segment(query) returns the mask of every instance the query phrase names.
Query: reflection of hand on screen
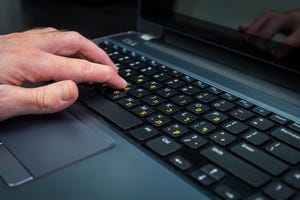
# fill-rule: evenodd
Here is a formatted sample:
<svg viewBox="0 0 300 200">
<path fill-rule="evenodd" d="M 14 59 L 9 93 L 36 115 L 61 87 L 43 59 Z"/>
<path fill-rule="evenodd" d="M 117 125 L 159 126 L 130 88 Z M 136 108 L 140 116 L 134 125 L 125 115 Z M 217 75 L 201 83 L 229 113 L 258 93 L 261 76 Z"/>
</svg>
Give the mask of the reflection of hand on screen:
<svg viewBox="0 0 300 200">
<path fill-rule="evenodd" d="M 276 34 L 281 33 L 287 36 L 280 42 L 283 44 L 294 47 L 300 47 L 300 10 L 295 10 L 293 11 L 282 12 L 274 11 L 270 11 L 265 13 L 251 21 L 245 23 L 240 25 L 239 28 L 241 31 L 245 33 L 245 40 L 251 43 L 259 49 L 265 49 L 267 44 L 268 40 L 272 39 Z M 256 36 L 262 39 L 251 40 L 251 38 Z"/>
</svg>

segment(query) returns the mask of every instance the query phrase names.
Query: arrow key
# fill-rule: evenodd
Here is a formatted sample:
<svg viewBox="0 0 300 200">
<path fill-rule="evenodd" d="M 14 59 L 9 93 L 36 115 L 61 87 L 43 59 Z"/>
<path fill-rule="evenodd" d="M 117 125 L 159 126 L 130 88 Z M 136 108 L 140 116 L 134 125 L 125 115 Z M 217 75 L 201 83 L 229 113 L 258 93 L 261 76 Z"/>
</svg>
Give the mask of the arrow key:
<svg viewBox="0 0 300 200">
<path fill-rule="evenodd" d="M 190 168 L 191 168 L 192 164 L 184 158 L 178 155 L 174 155 L 176 156 L 172 156 L 170 159 L 170 162 L 176 166 L 178 168 L 182 170 L 186 170 Z"/>
</svg>

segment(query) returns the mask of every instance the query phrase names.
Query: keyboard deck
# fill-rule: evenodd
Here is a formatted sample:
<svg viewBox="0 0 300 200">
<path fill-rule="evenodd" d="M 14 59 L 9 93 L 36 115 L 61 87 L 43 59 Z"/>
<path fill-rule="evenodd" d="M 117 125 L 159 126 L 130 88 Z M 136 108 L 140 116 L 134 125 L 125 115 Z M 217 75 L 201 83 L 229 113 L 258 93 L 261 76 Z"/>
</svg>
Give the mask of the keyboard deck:
<svg viewBox="0 0 300 200">
<path fill-rule="evenodd" d="M 148 58 L 107 41 L 103 41 L 99 45 L 120 68 L 119 74 L 129 82 L 128 87 L 123 90 L 115 90 L 108 88 L 101 84 L 88 84 L 80 85 L 80 102 L 119 127 L 126 137 L 158 158 L 170 168 L 197 187 L 201 188 L 222 199 L 244 199 L 255 200 L 274 199 L 278 200 L 291 199 L 300 199 L 300 124 L 294 122 L 247 101 L 194 78 L 177 71 Z"/>
</svg>

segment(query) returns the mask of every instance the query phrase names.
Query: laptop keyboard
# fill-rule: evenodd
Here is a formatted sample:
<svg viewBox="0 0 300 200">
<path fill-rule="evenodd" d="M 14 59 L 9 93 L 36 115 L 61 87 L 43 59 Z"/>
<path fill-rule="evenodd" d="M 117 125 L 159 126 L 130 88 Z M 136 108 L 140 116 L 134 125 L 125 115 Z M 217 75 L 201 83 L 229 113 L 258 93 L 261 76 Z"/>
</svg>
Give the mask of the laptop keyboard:
<svg viewBox="0 0 300 200">
<path fill-rule="evenodd" d="M 222 199 L 247 199 L 251 200 L 276 199 L 300 199 L 300 124 L 296 123 L 256 105 L 194 78 L 177 71 L 148 58 L 104 40 L 99 45 L 120 68 L 119 74 L 128 81 L 129 85 L 125 90 L 115 90 L 108 88 L 101 84 L 90 84 L 80 85 L 80 102 L 87 106 L 121 129 L 126 137 L 162 161 L 172 170 L 180 174 L 188 181 Z"/>
</svg>

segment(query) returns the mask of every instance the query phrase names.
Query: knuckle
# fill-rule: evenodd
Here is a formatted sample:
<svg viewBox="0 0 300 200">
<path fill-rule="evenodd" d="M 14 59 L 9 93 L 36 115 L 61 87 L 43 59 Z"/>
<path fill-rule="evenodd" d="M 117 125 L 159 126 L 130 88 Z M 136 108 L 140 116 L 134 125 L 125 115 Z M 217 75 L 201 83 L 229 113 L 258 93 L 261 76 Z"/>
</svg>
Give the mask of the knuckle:
<svg viewBox="0 0 300 200">
<path fill-rule="evenodd" d="M 55 40 L 58 36 L 59 38 L 59 32 L 49 31 L 42 33 L 43 39 L 45 39 L 47 41 L 52 41 Z"/>
<path fill-rule="evenodd" d="M 57 31 L 57 29 L 53 27 L 47 27 L 42 29 L 45 31 L 49 31 L 49 32 L 53 31 Z"/>
<path fill-rule="evenodd" d="M 34 102 L 37 107 L 39 112 L 45 113 L 46 112 L 48 113 L 52 111 L 53 109 L 53 99 L 51 97 L 50 93 L 43 88 L 38 88 L 34 94 Z"/>
<path fill-rule="evenodd" d="M 84 77 L 84 80 L 86 80 L 86 77 L 91 73 L 92 69 L 92 65 L 89 61 L 83 60 L 82 59 L 80 68 L 79 73 L 80 73 L 79 75 Z"/>
<path fill-rule="evenodd" d="M 79 33 L 75 31 L 69 31 L 65 32 L 65 35 L 68 39 L 76 41 L 79 41 L 83 39 L 83 36 Z"/>
</svg>

